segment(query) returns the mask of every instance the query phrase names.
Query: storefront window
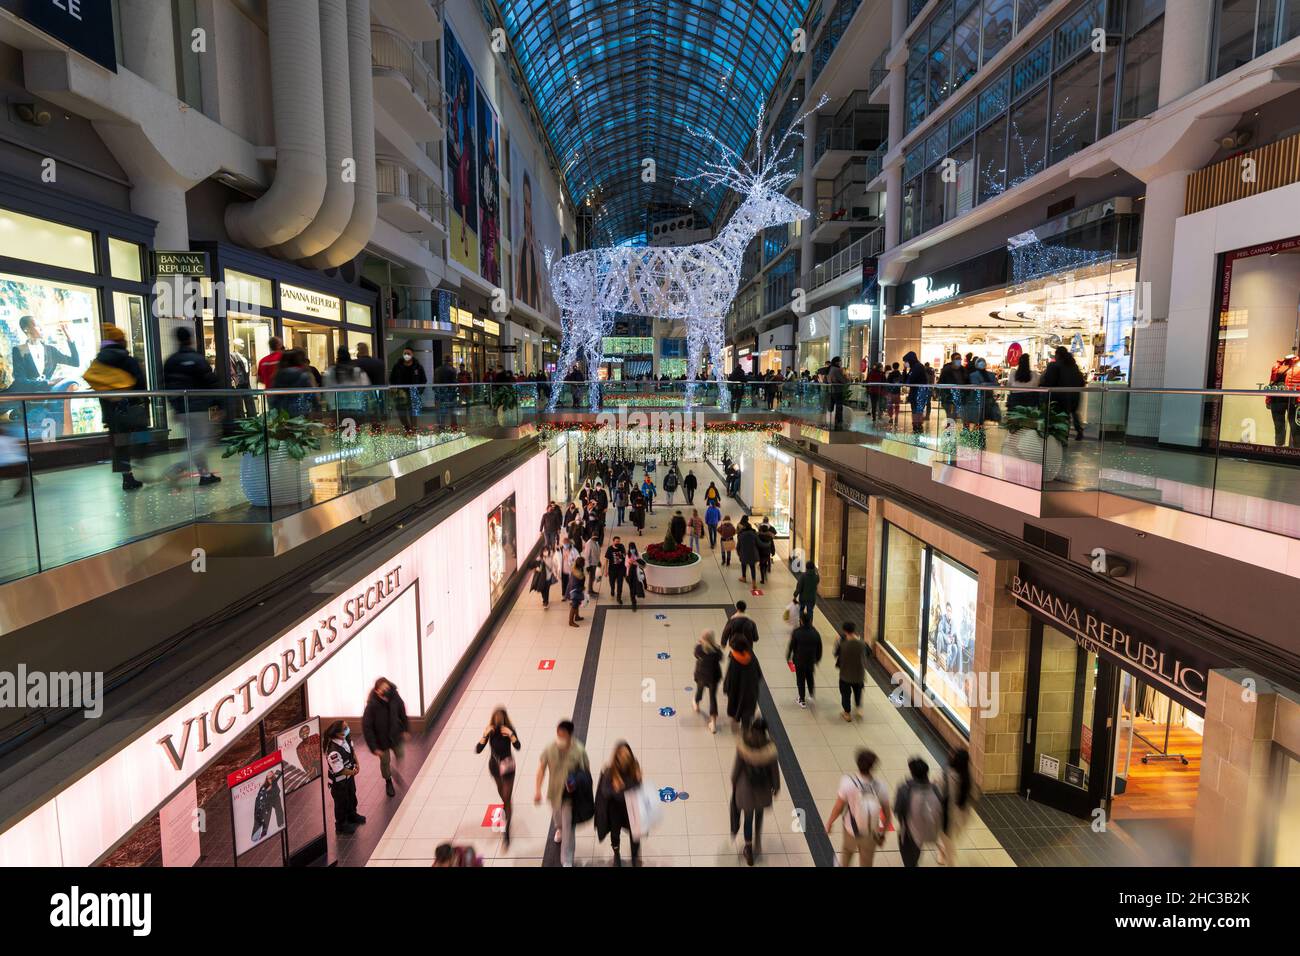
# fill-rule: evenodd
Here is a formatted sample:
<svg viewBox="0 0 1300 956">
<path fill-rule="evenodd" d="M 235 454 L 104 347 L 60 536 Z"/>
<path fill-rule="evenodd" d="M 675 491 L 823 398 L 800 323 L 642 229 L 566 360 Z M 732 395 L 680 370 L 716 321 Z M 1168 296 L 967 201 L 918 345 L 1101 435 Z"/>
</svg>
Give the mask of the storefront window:
<svg viewBox="0 0 1300 956">
<path fill-rule="evenodd" d="M 256 374 L 257 365 L 271 350 L 269 341 L 273 334 L 273 327 L 271 319 L 247 313 L 231 312 L 227 315 L 227 333 L 231 351 L 230 372 L 231 386 L 237 388 L 258 387 L 259 383 Z"/>
<path fill-rule="evenodd" d="M 348 301 L 346 305 L 346 320 L 349 325 L 373 328 L 373 319 L 371 307 L 359 303 Z"/>
<path fill-rule="evenodd" d="M 1279 764 L 1277 778 L 1280 791 L 1277 795 L 1277 823 L 1273 841 L 1272 860 L 1266 861 L 1269 865 L 1291 867 L 1300 866 L 1300 760 L 1288 753 L 1282 752 L 1278 754 Z"/>
<path fill-rule="evenodd" d="M 1035 175 L 1042 170 L 1044 165 L 1047 116 L 1047 91 L 1045 88 L 1012 109 L 1007 156 L 1007 187 L 1011 188 Z"/>
<path fill-rule="evenodd" d="M 790 532 L 791 498 L 793 479 L 793 463 L 791 457 L 771 446 L 765 446 L 764 453 L 755 456 L 753 465 L 754 473 L 754 499 L 751 510 L 755 514 L 765 515 L 780 537 L 787 537 Z"/>
<path fill-rule="evenodd" d="M 225 293 L 227 300 L 260 307 L 272 308 L 274 303 L 271 280 L 226 268 L 224 274 L 226 286 Z"/>
<path fill-rule="evenodd" d="M 115 278 L 138 282 L 142 280 L 141 271 L 141 250 L 138 244 L 110 237 L 108 241 L 111 274 Z"/>
<path fill-rule="evenodd" d="M 145 386 L 149 387 L 151 381 L 145 301 L 141 295 L 116 291 L 112 293 L 113 309 L 113 323 L 126 334 L 128 351 L 136 358 L 145 374 L 146 378 Z"/>
<path fill-rule="evenodd" d="M 0 209 L 0 256 L 89 273 L 96 272 L 93 234 L 89 231 L 7 210 Z"/>
<path fill-rule="evenodd" d="M 978 692 L 974 668 L 978 578 L 974 573 L 893 524 L 885 524 L 879 632 L 890 652 L 965 733 L 969 730 L 972 706 Z"/>
<path fill-rule="evenodd" d="M 305 351 L 310 365 L 319 372 L 323 373 L 330 365 L 334 364 L 338 341 L 338 330 L 308 322 L 304 322 L 285 317 L 283 321 L 284 336 L 287 348 L 301 349 Z"/>
<path fill-rule="evenodd" d="M 69 393 L 89 390 L 81 376 L 96 355 L 100 339 L 100 310 L 96 289 L 0 273 L 0 336 L 15 392 Z M 102 430 L 98 400 L 28 404 L 29 429 L 47 438 L 86 434 Z"/>
<path fill-rule="evenodd" d="M 896 526 L 887 524 L 885 530 L 882 617 L 880 632 L 885 643 L 913 676 L 919 679 L 921 674 L 922 614 L 924 595 L 924 567 L 926 546 L 919 540 Z"/>
<path fill-rule="evenodd" d="M 1300 359 L 1296 358 L 1300 341 L 1300 237 L 1226 254 L 1221 277 L 1224 305 L 1220 313 L 1218 345 L 1211 376 L 1211 387 L 1248 390 L 1300 388 Z M 1296 401 L 1231 395 L 1222 398 L 1219 435 L 1221 443 L 1276 447 L 1283 454 L 1300 455 L 1300 430 L 1295 421 Z"/>
</svg>

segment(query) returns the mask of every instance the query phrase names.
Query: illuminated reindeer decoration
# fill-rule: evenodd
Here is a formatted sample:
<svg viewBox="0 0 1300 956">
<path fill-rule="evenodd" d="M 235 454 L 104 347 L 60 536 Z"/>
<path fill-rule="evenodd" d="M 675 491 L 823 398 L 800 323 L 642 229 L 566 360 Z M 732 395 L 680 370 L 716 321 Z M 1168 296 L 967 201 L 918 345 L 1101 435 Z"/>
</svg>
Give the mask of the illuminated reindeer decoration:
<svg viewBox="0 0 1300 956">
<path fill-rule="evenodd" d="M 825 96 L 812 109 L 796 118 L 782 136 L 765 154 L 762 145 L 763 113 L 759 114 L 755 137 L 758 152 L 752 164 L 709 132 L 691 129 L 691 133 L 712 142 L 722 154 L 719 162 L 705 162 L 703 172 L 682 181 L 703 180 L 711 186 L 724 185 L 745 197 L 713 241 L 678 247 L 621 246 L 593 249 L 566 256 L 550 269 L 550 251 L 546 252 L 553 296 L 562 313 L 563 344 L 551 391 L 550 410 L 556 406 L 564 376 L 575 366 L 580 352 L 586 363 L 591 407 L 600 406 L 600 390 L 596 375 L 603 359 L 602 338 L 611 332 L 615 314 L 622 313 L 685 321 L 687 328 L 687 406 L 693 403 L 697 375 L 706 347 L 709 354 L 722 405 L 729 401 L 722 359 L 725 338 L 724 317 L 738 289 L 743 254 L 750 241 L 764 229 L 809 218 L 809 212 L 781 194 L 797 174 L 783 170 L 782 151 L 790 138 L 802 139 L 798 126 L 826 102 Z"/>
</svg>

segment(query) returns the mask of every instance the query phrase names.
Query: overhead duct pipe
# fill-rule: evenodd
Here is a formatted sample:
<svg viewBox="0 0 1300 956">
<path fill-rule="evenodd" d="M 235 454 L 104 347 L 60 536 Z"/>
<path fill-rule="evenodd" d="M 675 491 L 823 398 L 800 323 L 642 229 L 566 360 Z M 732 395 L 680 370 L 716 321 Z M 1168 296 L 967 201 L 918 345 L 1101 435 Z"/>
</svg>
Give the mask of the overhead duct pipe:
<svg viewBox="0 0 1300 956">
<path fill-rule="evenodd" d="M 272 0 L 268 5 L 268 39 L 271 52 L 272 107 L 275 130 L 277 167 L 271 188 L 254 202 L 228 205 L 225 215 L 226 230 L 234 241 L 255 248 L 266 248 L 284 243 L 299 235 L 311 224 L 321 207 L 326 191 L 327 179 L 325 145 L 320 18 L 316 0 Z"/>
<path fill-rule="evenodd" d="M 320 0 L 321 61 L 318 72 L 323 78 L 326 189 L 323 201 L 312 223 L 294 238 L 272 250 L 277 255 L 292 259 L 306 259 L 324 250 L 339 238 L 351 218 L 354 200 L 354 175 L 345 175 L 344 162 L 352 159 L 353 150 L 351 94 L 349 80 L 350 71 L 348 10 L 346 0 Z"/>
<path fill-rule="evenodd" d="M 375 165 L 375 135 L 369 0 L 354 0 L 348 6 L 349 41 L 348 46 L 349 79 L 351 90 L 351 115 L 352 155 L 356 161 L 356 179 L 351 217 L 337 240 L 322 252 L 309 259 L 305 264 L 320 269 L 338 267 L 354 259 L 365 247 L 372 237 L 377 216 L 377 185 Z"/>
</svg>

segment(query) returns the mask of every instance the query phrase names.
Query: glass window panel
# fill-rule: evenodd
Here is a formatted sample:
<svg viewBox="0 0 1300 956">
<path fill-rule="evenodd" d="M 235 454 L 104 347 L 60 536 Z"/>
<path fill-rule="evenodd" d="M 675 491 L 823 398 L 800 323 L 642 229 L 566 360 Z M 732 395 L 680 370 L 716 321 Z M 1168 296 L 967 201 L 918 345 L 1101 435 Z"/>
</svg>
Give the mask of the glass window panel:
<svg viewBox="0 0 1300 956">
<path fill-rule="evenodd" d="M 952 150 L 953 170 L 955 174 L 951 182 L 946 184 L 945 213 L 947 220 L 965 214 L 973 207 L 975 182 L 974 155 L 974 141 L 969 138 L 966 142 Z"/>
<path fill-rule="evenodd" d="M 1024 30 L 1038 14 L 1051 4 L 1054 0 L 1019 0 L 1017 24 L 1016 28 L 1018 33 Z"/>
<path fill-rule="evenodd" d="M 1015 0 L 984 0 L 983 11 L 983 44 L 982 61 L 986 64 L 1004 47 L 1013 35 L 1014 28 Z"/>
<path fill-rule="evenodd" d="M 921 667 L 921 643 L 924 593 L 925 547 L 921 541 L 894 525 L 886 524 L 886 551 L 883 572 L 883 621 L 880 632 L 885 643 L 911 673 L 919 679 Z"/>
<path fill-rule="evenodd" d="M 1019 60 L 1012 68 L 1012 98 L 1017 99 L 1047 77 L 1050 70 L 1051 50 L 1051 42 L 1049 37 Z"/>
<path fill-rule="evenodd" d="M 967 138 L 973 131 L 976 124 L 976 102 L 973 98 L 956 112 L 949 124 L 949 142 L 955 144 Z"/>
<path fill-rule="evenodd" d="M 1261 0 L 1258 5 L 1258 19 L 1255 34 L 1255 44 L 1254 55 L 1258 57 L 1274 49 L 1277 23 L 1277 5 L 1287 0 Z"/>
<path fill-rule="evenodd" d="M 1056 49 L 1055 54 L 1055 63 L 1061 64 L 1082 50 L 1091 46 L 1093 29 L 1099 25 L 1101 20 L 1101 5 L 1097 0 L 1092 3 L 1083 5 L 1058 27 L 1055 34 Z"/>
<path fill-rule="evenodd" d="M 91 232 L 0 208 L 0 256 L 38 263 L 90 273 L 96 272 L 93 236 Z"/>
<path fill-rule="evenodd" d="M 919 124 L 926 114 L 926 81 L 927 73 L 924 66 L 919 70 L 909 73 L 907 81 L 906 98 L 906 121 L 908 130 L 914 129 Z"/>
<path fill-rule="evenodd" d="M 909 239 L 919 234 L 921 217 L 920 212 L 921 188 L 921 178 L 917 177 L 906 184 L 902 199 L 902 217 L 901 232 L 904 240 Z"/>
<path fill-rule="evenodd" d="M 1249 62 L 1254 56 L 1254 39 L 1257 0 L 1218 0 L 1215 41 L 1216 47 L 1215 76 L 1221 76 Z"/>
<path fill-rule="evenodd" d="M 929 577 L 924 681 L 926 691 L 941 702 L 963 728 L 969 728 L 973 698 L 978 687 L 974 662 L 977 613 L 978 577 L 938 551 L 932 551 L 929 566 Z"/>
<path fill-rule="evenodd" d="M 1006 145 L 1008 118 L 1004 115 L 993 123 L 981 130 L 977 137 L 978 202 L 983 202 L 1000 194 L 1005 190 L 1006 180 Z"/>
<path fill-rule="evenodd" d="M 1007 189 L 1011 188 L 1039 172 L 1043 168 L 1045 153 L 1047 117 L 1047 90 L 1044 89 L 1012 110 L 1009 130 L 1007 158 Z"/>
<path fill-rule="evenodd" d="M 141 281 L 141 254 L 139 245 L 128 241 L 110 237 L 108 241 L 109 246 L 110 266 L 111 275 L 116 278 L 133 281 Z"/>
<path fill-rule="evenodd" d="M 979 96 L 979 122 L 984 125 L 1007 110 L 1009 103 L 1010 80 L 1009 74 L 1005 73 L 983 90 Z"/>
<path fill-rule="evenodd" d="M 943 223 L 947 217 L 945 213 L 945 202 L 947 198 L 947 184 L 943 181 L 944 177 L 945 163 L 939 162 L 927 169 L 924 177 L 921 232 L 923 232 Z"/>
<path fill-rule="evenodd" d="M 125 332 L 127 349 L 139 362 L 146 379 L 144 386 L 148 388 L 151 381 L 149 370 L 149 361 L 152 350 L 149 346 L 149 334 L 145 304 L 142 295 L 116 291 L 112 295 L 114 324 Z"/>
<path fill-rule="evenodd" d="M 1096 140 L 1098 90 L 1100 81 L 1100 56 L 1087 55 L 1083 57 L 1074 65 L 1057 75 L 1052 85 L 1052 101 L 1049 164 L 1053 164 L 1092 145 Z"/>
<path fill-rule="evenodd" d="M 307 353 L 310 366 L 319 383 L 323 371 L 334 364 L 341 330 L 286 318 L 283 323 L 285 344 L 287 348 L 302 349 Z"/>
<path fill-rule="evenodd" d="M 1124 44 L 1119 120 L 1121 125 L 1143 117 L 1155 110 L 1158 104 L 1159 84 L 1164 17 L 1153 22 Z"/>
<path fill-rule="evenodd" d="M 932 46 L 929 61 L 928 95 L 931 109 L 944 101 L 952 91 L 952 74 L 953 42 L 950 34 L 947 41 L 938 46 Z"/>
<path fill-rule="evenodd" d="M 941 128 L 926 140 L 926 158 L 927 164 L 936 162 L 943 158 L 947 155 L 948 143 L 946 129 Z"/>
<path fill-rule="evenodd" d="M 373 325 L 372 309 L 369 306 L 350 301 L 346 303 L 346 320 L 349 324 L 354 325 L 369 327 Z"/>
<path fill-rule="evenodd" d="M 273 305 L 272 286 L 271 280 L 226 268 L 224 272 L 224 279 L 226 286 L 225 292 L 227 300 L 251 305 L 255 305 L 269 308 Z"/>
<path fill-rule="evenodd" d="M 1098 137 L 1103 138 L 1116 129 L 1115 118 L 1116 76 L 1119 59 L 1116 51 L 1112 49 L 1102 54 L 1102 74 L 1098 108 Z"/>
<path fill-rule="evenodd" d="M 954 43 L 953 90 L 959 88 L 975 75 L 979 67 L 980 45 L 980 10 L 978 4 L 955 28 Z"/>
<path fill-rule="evenodd" d="M 923 147 L 918 146 L 909 152 L 906 159 L 904 173 L 905 177 L 910 178 L 918 174 L 925 165 L 925 156 Z"/>
</svg>

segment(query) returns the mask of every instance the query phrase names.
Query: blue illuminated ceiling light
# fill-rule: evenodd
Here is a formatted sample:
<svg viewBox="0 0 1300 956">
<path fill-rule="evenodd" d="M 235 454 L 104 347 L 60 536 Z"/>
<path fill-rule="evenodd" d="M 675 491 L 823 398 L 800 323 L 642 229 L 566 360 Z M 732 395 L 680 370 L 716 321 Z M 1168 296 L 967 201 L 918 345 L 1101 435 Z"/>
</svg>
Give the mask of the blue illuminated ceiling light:
<svg viewBox="0 0 1300 956">
<path fill-rule="evenodd" d="M 703 139 L 690 135 L 689 126 L 711 131 L 724 143 L 742 153 L 748 146 L 759 110 L 767 100 L 791 51 L 793 34 L 806 16 L 809 0 L 742 2 L 731 0 L 496 0 L 497 9 L 575 203 L 592 202 L 598 241 L 608 245 L 645 235 L 648 209 L 692 207 L 706 223 L 715 220 L 726 188 L 677 181 L 697 174 L 706 160 L 717 158 Z M 642 182 L 642 161 L 655 161 L 655 183 Z"/>
</svg>

